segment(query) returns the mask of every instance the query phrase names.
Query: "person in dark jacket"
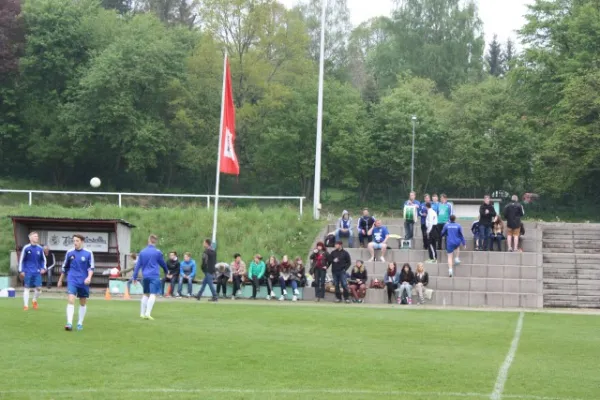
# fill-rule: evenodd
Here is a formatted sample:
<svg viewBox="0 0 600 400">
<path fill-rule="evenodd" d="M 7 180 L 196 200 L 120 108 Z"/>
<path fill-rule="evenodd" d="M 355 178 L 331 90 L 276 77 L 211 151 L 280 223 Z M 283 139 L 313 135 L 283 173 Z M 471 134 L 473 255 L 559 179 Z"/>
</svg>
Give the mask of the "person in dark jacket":
<svg viewBox="0 0 600 400">
<path fill-rule="evenodd" d="M 266 299 L 271 301 L 271 298 L 275 298 L 275 294 L 273 289 L 275 282 L 277 282 L 279 278 L 279 263 L 275 256 L 271 256 L 268 261 L 266 265 L 266 272 L 264 277 L 266 282 L 267 288 L 267 295 Z"/>
<path fill-rule="evenodd" d="M 214 284 L 214 276 L 216 272 L 216 252 L 212 249 L 211 245 L 212 243 L 210 239 L 205 239 L 203 243 L 204 249 L 205 249 L 202 258 L 202 266 L 201 268 L 204 274 L 201 288 L 196 296 L 197 300 L 200 300 L 203 292 L 207 286 L 209 287 L 212 295 L 212 301 L 217 303 L 218 299 Z"/>
<path fill-rule="evenodd" d="M 363 210 L 363 215 L 358 219 L 357 229 L 360 243 L 360 247 L 365 247 L 368 243 L 372 242 L 372 236 L 368 233 L 375 223 L 375 218 L 369 215 L 369 211 L 366 207 Z M 366 244 L 364 243 L 366 239 Z"/>
<path fill-rule="evenodd" d="M 336 302 L 339 303 L 342 301 L 342 288 L 343 290 L 343 295 L 345 303 L 350 303 L 346 272 L 351 266 L 351 258 L 348 252 L 343 247 L 342 241 L 336 241 L 335 250 L 332 251 L 329 256 L 329 263 L 332 269 L 333 281 L 335 286 Z"/>
<path fill-rule="evenodd" d="M 479 217 L 479 245 L 477 250 L 481 250 L 486 251 L 489 249 L 488 244 L 490 241 L 491 231 L 496 212 L 493 205 L 489 195 L 484 195 L 484 203 L 480 206 Z"/>
<path fill-rule="evenodd" d="M 362 303 L 365 296 L 366 295 L 368 275 L 366 269 L 362 260 L 357 260 L 355 266 L 352 271 L 349 282 L 349 288 L 355 303 Z"/>
<path fill-rule="evenodd" d="M 418 263 L 416 271 L 414 278 L 414 285 L 418 295 L 420 304 L 424 304 L 424 294 L 423 296 L 424 288 L 429 284 L 429 278 L 428 274 L 424 269 L 423 263 Z"/>
<path fill-rule="evenodd" d="M 507 229 L 507 246 L 509 252 L 518 251 L 519 247 L 519 240 L 521 229 L 521 219 L 524 215 L 524 210 L 522 206 L 518 201 L 518 196 L 513 195 L 510 203 L 504 208 L 504 217 L 506 221 Z M 513 238 L 514 240 L 514 246 L 513 243 Z"/>
<path fill-rule="evenodd" d="M 390 262 L 386 271 L 384 275 L 384 281 L 387 290 L 388 304 L 392 304 L 392 296 L 397 288 L 400 276 L 400 274 L 397 270 L 396 263 L 394 262 Z"/>
<path fill-rule="evenodd" d="M 299 295 L 298 286 L 298 282 L 294 276 L 297 275 L 294 264 L 289 261 L 289 257 L 286 255 L 284 255 L 280 264 L 279 265 L 279 283 L 281 291 L 280 301 L 284 301 L 287 296 L 287 292 L 286 288 L 288 283 L 290 284 L 293 290 L 293 296 L 292 301 L 297 301 L 297 296 Z"/>
<path fill-rule="evenodd" d="M 314 274 L 315 282 L 315 293 L 316 301 L 319 302 L 324 299 L 325 293 L 325 287 L 326 273 L 328 266 L 328 261 L 329 255 L 327 251 L 323 242 L 318 242 L 316 247 L 313 252 L 310 256 L 311 264 L 311 274 L 315 273 Z"/>
<path fill-rule="evenodd" d="M 44 253 L 46 260 L 46 270 L 47 288 L 50 289 L 52 285 L 52 278 L 53 268 L 56 264 L 56 262 L 55 255 L 51 252 L 49 247 L 46 244 L 43 248 Z"/>
<path fill-rule="evenodd" d="M 180 264 L 176 251 L 169 252 L 169 258 L 167 261 L 168 274 L 161 279 L 161 296 L 165 296 L 165 291 L 166 281 L 170 282 L 169 292 L 168 290 L 167 295 L 175 296 L 176 293 L 175 284 L 179 282 Z"/>
<path fill-rule="evenodd" d="M 307 282 L 306 277 L 306 271 L 303 262 L 302 257 L 297 256 L 292 266 L 292 272 L 289 278 L 296 281 L 298 287 L 305 287 Z"/>
<path fill-rule="evenodd" d="M 414 275 L 409 263 L 405 263 L 402 268 L 400 275 L 399 281 L 400 283 L 398 301 L 399 304 L 403 303 L 406 301 L 409 305 L 412 304 L 412 286 L 414 282 Z"/>
</svg>

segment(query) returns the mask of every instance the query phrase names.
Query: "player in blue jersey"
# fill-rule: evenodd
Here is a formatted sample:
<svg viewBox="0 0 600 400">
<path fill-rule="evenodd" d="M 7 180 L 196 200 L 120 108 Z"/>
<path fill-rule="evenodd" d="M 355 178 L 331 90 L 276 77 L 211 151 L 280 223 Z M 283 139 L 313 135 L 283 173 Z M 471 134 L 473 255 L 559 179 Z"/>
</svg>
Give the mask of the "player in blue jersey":
<svg viewBox="0 0 600 400">
<path fill-rule="evenodd" d="M 162 253 L 156 246 L 158 239 L 157 235 L 151 234 L 148 240 L 148 246 L 139 253 L 131 282 L 136 283 L 139 271 L 141 268 L 143 277 L 142 283 L 143 289 L 143 296 L 141 302 L 141 308 L 140 317 L 147 320 L 153 320 L 151 314 L 156 297 L 161 294 L 161 289 L 160 268 L 162 268 L 167 276 L 168 270 Z"/>
<path fill-rule="evenodd" d="M 44 252 L 43 247 L 39 245 L 39 237 L 38 233 L 34 231 L 29 234 L 30 243 L 24 246 L 21 251 L 18 269 L 21 279 L 23 279 L 24 287 L 23 298 L 25 311 L 29 310 L 29 302 L 30 288 L 34 288 L 33 304 L 33 308 L 38 310 L 38 299 L 41 292 L 42 282 L 41 275 L 46 273 L 46 258 Z"/>
<path fill-rule="evenodd" d="M 442 231 L 442 236 L 447 236 L 446 245 L 446 249 L 448 257 L 449 277 L 453 277 L 453 270 L 454 262 L 456 265 L 460 264 L 459 254 L 460 252 L 460 246 L 463 245 L 466 249 L 466 241 L 462 231 L 461 225 L 455 222 L 457 217 L 454 215 L 450 215 L 450 222 L 445 225 Z M 453 259 L 454 255 L 457 258 Z"/>
<path fill-rule="evenodd" d="M 72 331 L 72 325 L 74 313 L 74 307 L 75 297 L 79 298 L 79 304 L 80 302 L 77 330 L 82 330 L 84 318 L 87 310 L 86 304 L 89 297 L 89 289 L 94 269 L 94 257 L 92 252 L 82 247 L 85 239 L 82 235 L 75 234 L 73 238 L 74 249 L 67 252 L 62 266 L 61 273 L 57 286 L 58 288 L 62 287 L 63 280 L 66 272 L 68 270 L 67 283 L 68 298 L 67 311 L 67 323 L 65 326 L 65 331 Z"/>
</svg>

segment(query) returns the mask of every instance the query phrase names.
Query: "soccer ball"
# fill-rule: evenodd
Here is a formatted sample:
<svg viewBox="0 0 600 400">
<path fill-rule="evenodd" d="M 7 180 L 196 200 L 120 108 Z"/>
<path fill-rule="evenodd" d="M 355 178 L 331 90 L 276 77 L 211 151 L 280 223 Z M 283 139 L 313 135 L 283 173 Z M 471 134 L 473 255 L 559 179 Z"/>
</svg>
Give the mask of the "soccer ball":
<svg viewBox="0 0 600 400">
<path fill-rule="evenodd" d="M 110 276 L 113 277 L 118 277 L 120 274 L 120 272 L 118 268 L 114 268 L 110 269 Z"/>
<path fill-rule="evenodd" d="M 120 292 L 118 287 L 113 287 L 111 290 L 112 294 L 119 294 L 119 292 Z"/>
<path fill-rule="evenodd" d="M 95 188 L 98 188 L 101 184 L 101 180 L 99 178 L 95 177 L 90 180 L 90 185 Z"/>
</svg>

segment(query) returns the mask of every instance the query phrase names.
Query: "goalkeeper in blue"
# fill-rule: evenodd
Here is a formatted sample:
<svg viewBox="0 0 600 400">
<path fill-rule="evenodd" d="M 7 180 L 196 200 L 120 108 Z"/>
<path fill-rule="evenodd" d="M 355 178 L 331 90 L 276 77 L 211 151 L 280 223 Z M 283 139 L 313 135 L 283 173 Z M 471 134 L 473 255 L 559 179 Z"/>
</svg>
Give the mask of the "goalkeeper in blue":
<svg viewBox="0 0 600 400">
<path fill-rule="evenodd" d="M 80 303 L 77 327 L 79 331 L 83 329 L 83 323 L 87 308 L 86 304 L 89 297 L 89 289 L 94 269 L 94 257 L 92 252 L 83 247 L 85 238 L 81 235 L 76 234 L 73 237 L 74 248 L 66 253 L 57 287 L 62 287 L 65 271 L 68 270 L 67 285 L 68 296 L 67 313 L 67 323 L 65 326 L 65 331 L 72 331 L 75 297 L 79 298 Z"/>
<path fill-rule="evenodd" d="M 156 246 L 158 239 L 157 235 L 151 234 L 148 240 L 148 246 L 139 253 L 131 281 L 135 284 L 138 278 L 138 274 L 141 268 L 143 278 L 142 282 L 143 290 L 143 296 L 141 302 L 141 308 L 140 317 L 147 320 L 153 320 L 151 314 L 156 298 L 161 292 L 160 267 L 164 270 L 166 276 L 169 272 L 162 253 Z"/>
</svg>

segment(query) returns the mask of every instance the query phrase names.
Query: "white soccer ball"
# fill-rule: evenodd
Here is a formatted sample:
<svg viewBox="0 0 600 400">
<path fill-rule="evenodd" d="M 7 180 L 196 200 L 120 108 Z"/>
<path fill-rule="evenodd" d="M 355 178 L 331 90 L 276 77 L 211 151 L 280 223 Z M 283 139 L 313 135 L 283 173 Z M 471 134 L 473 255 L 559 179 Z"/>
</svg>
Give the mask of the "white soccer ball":
<svg viewBox="0 0 600 400">
<path fill-rule="evenodd" d="M 120 272 L 118 268 L 114 268 L 110 269 L 110 276 L 113 277 L 118 277 L 120 274 Z"/>
<path fill-rule="evenodd" d="M 101 180 L 99 178 L 95 177 L 90 180 L 90 185 L 95 188 L 96 188 L 100 187 L 101 183 Z"/>
<path fill-rule="evenodd" d="M 119 292 L 120 292 L 118 287 L 113 287 L 111 290 L 112 294 L 119 294 Z"/>
</svg>

